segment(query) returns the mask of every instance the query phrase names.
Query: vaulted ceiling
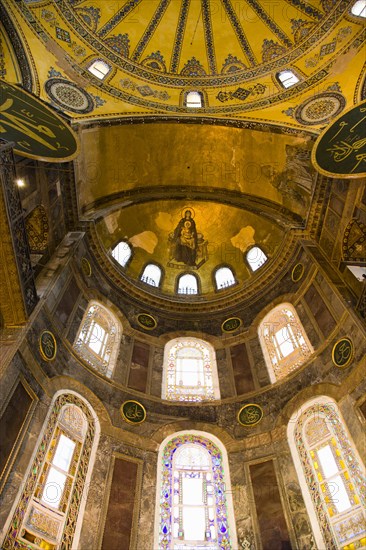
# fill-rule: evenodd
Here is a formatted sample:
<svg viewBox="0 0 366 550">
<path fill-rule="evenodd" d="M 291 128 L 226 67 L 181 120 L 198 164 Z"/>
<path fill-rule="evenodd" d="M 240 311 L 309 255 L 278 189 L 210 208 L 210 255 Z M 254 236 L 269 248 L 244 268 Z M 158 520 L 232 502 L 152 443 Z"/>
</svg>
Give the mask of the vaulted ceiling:
<svg viewBox="0 0 366 550">
<path fill-rule="evenodd" d="M 262 246 L 274 264 L 287 254 L 285 244 L 290 231 L 305 231 L 314 199 L 317 175 L 310 165 L 310 152 L 315 138 L 325 126 L 346 109 L 365 98 L 365 19 L 351 14 L 352 0 L 283 0 L 276 2 L 265 0 L 110 0 L 3 0 L 1 38 L 1 75 L 6 81 L 19 83 L 69 119 L 81 138 L 81 153 L 75 163 L 80 219 L 97 224 L 93 236 L 107 253 L 121 238 L 133 244 L 134 256 L 124 273 L 127 278 L 137 279 L 148 261 L 157 262 L 165 271 L 163 293 L 174 293 L 177 276 L 182 270 L 169 263 L 168 240 L 186 207 L 195 213 L 197 228 L 208 242 L 209 258 L 197 271 L 201 279 L 201 290 L 205 294 L 213 291 L 212 274 L 215 266 L 225 263 L 232 265 L 239 283 L 266 276 L 251 273 L 243 259 L 244 250 L 253 243 Z M 188 108 L 184 102 L 185 94 L 191 90 L 201 92 L 204 102 L 202 108 Z M 102 60 L 111 69 L 101 80 L 87 69 L 95 60 Z M 287 89 L 281 85 L 277 73 L 290 69 L 300 81 Z"/>
<path fill-rule="evenodd" d="M 233 0 L 148 0 L 111 1 L 101 0 L 27 0 L 21 1 L 3 0 L 30 60 L 34 91 L 76 120 L 112 117 L 207 117 L 217 119 L 258 122 L 316 131 L 345 107 L 361 97 L 361 75 L 364 64 L 364 19 L 350 14 L 353 1 L 345 0 L 298 1 Z M 199 89 L 205 96 L 205 107 L 196 112 L 183 106 L 183 93 L 190 89 Z M 292 69 L 301 81 L 296 86 L 284 90 L 275 75 L 283 69 Z M 102 59 L 110 65 L 111 72 L 101 81 L 86 69 L 94 59 Z"/>
</svg>

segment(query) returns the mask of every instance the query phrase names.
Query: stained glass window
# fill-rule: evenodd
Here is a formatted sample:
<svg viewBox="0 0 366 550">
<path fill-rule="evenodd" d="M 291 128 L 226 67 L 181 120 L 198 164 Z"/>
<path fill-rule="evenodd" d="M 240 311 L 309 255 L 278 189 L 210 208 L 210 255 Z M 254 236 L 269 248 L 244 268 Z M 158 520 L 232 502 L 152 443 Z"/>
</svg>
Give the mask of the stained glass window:
<svg viewBox="0 0 366 550">
<path fill-rule="evenodd" d="M 251 248 L 250 249 L 246 254 L 246 258 L 252 271 L 256 271 L 258 269 L 267 261 L 267 257 L 263 251 L 259 247 L 255 246 Z"/>
<path fill-rule="evenodd" d="M 335 402 L 329 398 L 321 396 L 310 401 L 295 413 L 289 424 L 288 435 L 291 450 L 314 532 L 319 548 L 344 549 L 348 550 L 366 547 L 366 527 L 365 502 L 366 488 L 363 465 L 357 453 Z"/>
<path fill-rule="evenodd" d="M 74 348 L 83 359 L 91 366 L 106 376 L 111 377 L 113 372 L 119 349 L 121 334 L 121 327 L 117 318 L 106 308 L 101 303 L 94 302 L 90 302 L 82 321 L 74 343 Z"/>
<path fill-rule="evenodd" d="M 211 440 L 212 436 L 198 432 L 176 434 L 162 443 L 159 459 L 157 506 L 157 525 L 154 548 L 161 550 L 186 550 L 211 549 L 220 550 L 236 548 L 235 524 L 233 515 L 228 467 L 224 460 L 224 450 Z"/>
<path fill-rule="evenodd" d="M 178 401 L 200 401 L 220 399 L 215 352 L 210 344 L 202 340 L 194 338 L 178 338 L 170 341 L 165 347 L 164 356 L 163 378 L 162 395 L 163 399 Z"/>
<path fill-rule="evenodd" d="M 229 287 L 233 285 L 236 283 L 234 275 L 232 271 L 229 267 L 220 267 L 222 268 L 218 268 L 215 272 L 215 277 L 216 287 L 217 289 L 221 289 Z"/>
<path fill-rule="evenodd" d="M 294 307 L 291 304 L 285 303 L 276 307 L 267 314 L 259 325 L 258 332 L 259 338 L 270 376 L 271 382 L 275 382 L 292 372 L 302 365 L 313 352 L 312 347 Z"/>
<path fill-rule="evenodd" d="M 67 549 L 74 547 L 73 540 L 77 525 L 83 519 L 78 517 L 82 501 L 85 497 L 84 490 L 87 473 L 92 465 L 90 459 L 97 445 L 96 429 L 94 417 L 88 405 L 75 394 L 61 394 L 55 399 L 41 435 L 36 454 L 24 483 L 22 493 L 10 523 L 10 527 L 4 541 L 4 548 Z"/>
</svg>

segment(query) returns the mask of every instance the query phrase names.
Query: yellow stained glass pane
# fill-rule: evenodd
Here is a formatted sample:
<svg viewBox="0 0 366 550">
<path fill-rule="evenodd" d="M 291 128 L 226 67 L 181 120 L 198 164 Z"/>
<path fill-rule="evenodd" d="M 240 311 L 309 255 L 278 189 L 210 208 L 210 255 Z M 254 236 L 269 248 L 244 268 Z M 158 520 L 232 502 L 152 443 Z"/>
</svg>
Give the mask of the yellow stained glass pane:
<svg viewBox="0 0 366 550">
<path fill-rule="evenodd" d="M 320 472 L 318 472 L 317 477 L 318 475 L 318 480 L 321 481 L 323 480 L 322 476 Z"/>
<path fill-rule="evenodd" d="M 343 460 L 340 460 L 339 462 L 342 469 L 345 469 L 345 464 Z"/>
</svg>

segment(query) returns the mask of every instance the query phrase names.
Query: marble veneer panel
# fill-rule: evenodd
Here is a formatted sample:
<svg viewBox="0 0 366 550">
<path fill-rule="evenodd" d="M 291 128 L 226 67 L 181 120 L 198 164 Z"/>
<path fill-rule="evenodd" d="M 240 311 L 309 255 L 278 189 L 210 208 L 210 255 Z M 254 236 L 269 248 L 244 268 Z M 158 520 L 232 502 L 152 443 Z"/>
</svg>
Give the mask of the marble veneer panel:
<svg viewBox="0 0 366 550">
<path fill-rule="evenodd" d="M 55 311 L 55 315 L 59 320 L 64 327 L 65 327 L 73 309 L 78 299 L 80 292 L 80 290 L 74 278 L 71 279 Z"/>
<path fill-rule="evenodd" d="M 128 383 L 128 387 L 142 392 L 146 392 L 146 387 L 148 370 L 150 350 L 150 347 L 146 345 L 141 343 L 135 342 L 133 349 L 130 369 Z"/>
<path fill-rule="evenodd" d="M 19 381 L 16 386 L 14 391 L 0 419 L 0 438 L 1 442 L 0 449 L 0 480 L 3 478 L 8 460 L 13 452 L 24 422 L 31 406 L 33 400 L 20 381 Z"/>
<path fill-rule="evenodd" d="M 262 548 L 268 550 L 291 550 L 288 530 L 284 514 L 273 460 L 269 460 L 256 464 L 252 464 L 249 468 L 255 504 L 259 527 L 259 532 L 262 544 Z"/>
<path fill-rule="evenodd" d="M 132 533 L 135 496 L 137 482 L 138 464 L 124 459 L 115 457 L 114 462 L 114 466 L 111 483 L 111 487 L 103 537 L 101 550 L 129 550 Z"/>
<path fill-rule="evenodd" d="M 254 390 L 255 388 L 252 375 L 250 364 L 246 347 L 244 343 L 231 347 L 230 351 L 234 375 L 235 385 L 237 396 Z"/>
<path fill-rule="evenodd" d="M 336 322 L 330 312 L 316 288 L 312 284 L 306 294 L 305 292 L 304 298 L 318 325 L 324 336 L 327 337 L 335 327 Z"/>
</svg>

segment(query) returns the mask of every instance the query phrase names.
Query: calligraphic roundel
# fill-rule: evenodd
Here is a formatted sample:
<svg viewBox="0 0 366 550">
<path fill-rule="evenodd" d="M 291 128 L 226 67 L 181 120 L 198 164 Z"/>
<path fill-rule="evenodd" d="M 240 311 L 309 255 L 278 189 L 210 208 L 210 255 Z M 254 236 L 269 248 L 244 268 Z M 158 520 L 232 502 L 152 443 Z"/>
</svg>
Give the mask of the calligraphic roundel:
<svg viewBox="0 0 366 550">
<path fill-rule="evenodd" d="M 366 176 L 366 100 L 344 112 L 333 121 L 320 135 L 314 145 L 312 152 L 312 162 L 315 167 L 320 173 L 330 177 L 357 178 Z"/>
<path fill-rule="evenodd" d="M 77 136 L 65 122 L 39 99 L 21 88 L 0 80 L 0 111 L 1 115 L 0 130 L 1 138 L 14 143 L 14 149 L 19 155 L 50 162 L 69 161 L 77 156 L 79 149 L 79 144 Z"/>
</svg>

